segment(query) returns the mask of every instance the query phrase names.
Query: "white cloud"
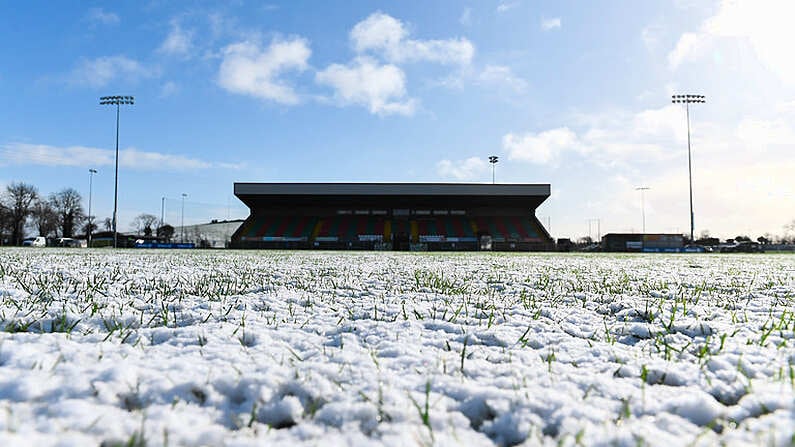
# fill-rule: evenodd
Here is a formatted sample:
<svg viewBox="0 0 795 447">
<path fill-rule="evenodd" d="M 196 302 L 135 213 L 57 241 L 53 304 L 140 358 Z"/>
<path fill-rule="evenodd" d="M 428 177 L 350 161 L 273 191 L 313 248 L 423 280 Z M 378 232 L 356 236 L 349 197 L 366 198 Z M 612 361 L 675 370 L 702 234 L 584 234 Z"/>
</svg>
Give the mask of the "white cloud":
<svg viewBox="0 0 795 447">
<path fill-rule="evenodd" d="M 453 161 L 445 159 L 438 162 L 437 167 L 438 172 L 441 177 L 452 178 L 459 180 L 474 180 L 479 178 L 483 178 L 488 171 L 486 161 L 477 157 L 471 157 L 464 160 L 459 160 Z"/>
<path fill-rule="evenodd" d="M 12 143 L 1 146 L 2 156 L 2 162 L 6 164 L 25 165 L 68 166 L 84 166 L 96 164 L 98 166 L 113 164 L 114 151 L 81 146 L 61 147 L 20 143 Z"/>
<path fill-rule="evenodd" d="M 479 74 L 477 80 L 479 83 L 506 87 L 515 92 L 522 93 L 526 91 L 528 86 L 527 81 L 515 75 L 510 67 L 497 65 L 487 65 Z"/>
<path fill-rule="evenodd" d="M 737 128 L 736 135 L 738 140 L 743 143 L 748 150 L 747 152 L 761 156 L 777 152 L 776 149 L 781 149 L 781 156 L 790 152 L 795 145 L 795 129 L 791 126 L 792 121 L 779 118 L 773 120 L 749 119 L 742 120 Z"/>
<path fill-rule="evenodd" d="M 502 65 L 495 65 L 487 64 L 483 68 L 477 67 L 468 67 L 457 71 L 430 83 L 430 85 L 458 90 L 462 90 L 468 85 L 474 85 L 496 91 L 499 97 L 509 102 L 517 100 L 517 94 L 523 94 L 527 92 L 529 83 L 523 78 L 514 73 L 511 67 Z"/>
<path fill-rule="evenodd" d="M 504 13 L 519 6 L 519 1 L 513 1 L 501 0 L 498 5 L 496 10 L 500 13 Z"/>
<path fill-rule="evenodd" d="M 578 137 L 588 150 L 583 153 L 592 160 L 605 162 L 609 160 L 637 163 L 667 163 L 677 157 L 686 158 L 687 130 L 685 114 L 682 107 L 672 104 L 661 108 L 646 110 L 635 113 L 606 113 L 590 121 L 589 125 Z M 732 123 L 723 123 L 700 120 L 691 120 L 691 136 L 694 156 L 702 160 L 710 160 L 713 165 L 719 161 L 733 165 L 751 164 L 761 159 L 773 160 L 788 158 L 795 143 L 795 111 L 785 112 L 785 105 L 771 107 L 778 110 L 774 118 L 760 118 L 749 115 Z"/>
<path fill-rule="evenodd" d="M 684 114 L 681 108 L 671 104 L 658 109 L 644 110 L 636 113 L 614 112 L 579 118 L 585 125 L 583 130 L 578 133 L 567 127 L 556 128 L 534 133 L 509 133 L 504 136 L 502 141 L 503 147 L 508 153 L 510 159 L 530 162 L 536 164 L 556 164 L 564 153 L 577 153 L 602 166 L 609 166 L 630 161 L 658 162 L 680 155 L 680 152 L 670 150 L 671 147 L 681 147 L 686 140 L 686 128 Z"/>
<path fill-rule="evenodd" d="M 275 40 L 266 48 L 262 48 L 256 43 L 249 41 L 240 42 L 230 45 L 223 49 L 223 59 L 219 72 L 219 83 L 221 87 L 231 92 L 248 95 L 285 104 L 295 104 L 299 103 L 299 98 L 291 85 L 281 78 L 285 71 L 302 71 L 308 68 L 307 62 L 311 54 L 308 41 L 302 38 L 293 38 L 286 40 Z"/>
<path fill-rule="evenodd" d="M 541 29 L 545 31 L 548 31 L 554 29 L 558 28 L 557 29 L 561 28 L 561 19 L 559 18 L 552 18 L 548 19 L 543 19 L 541 22 Z"/>
<path fill-rule="evenodd" d="M 186 57 L 184 56 L 188 56 L 193 48 L 193 38 L 194 32 L 183 30 L 179 23 L 174 20 L 171 25 L 171 30 L 158 49 L 159 52 L 169 55 Z"/>
<path fill-rule="evenodd" d="M 97 24 L 108 25 L 114 25 L 119 23 L 120 19 L 118 15 L 114 13 L 110 12 L 106 12 L 99 8 L 90 8 L 86 16 L 89 21 Z"/>
<path fill-rule="evenodd" d="M 631 144 L 654 143 L 665 144 L 669 143 L 684 142 L 686 138 L 686 127 L 685 116 L 682 108 L 676 105 L 670 104 L 658 109 L 643 110 L 634 114 L 625 114 L 615 113 L 605 125 L 591 128 L 586 134 L 586 139 L 593 144 L 603 143 L 608 144 L 623 141 Z"/>
<path fill-rule="evenodd" d="M 503 148 L 508 152 L 509 159 L 513 160 L 526 161 L 537 164 L 548 164 L 556 161 L 562 153 L 566 151 L 582 149 L 583 144 L 572 130 L 563 127 L 536 133 L 515 134 L 509 133 L 503 136 L 502 143 Z"/>
<path fill-rule="evenodd" d="M 349 34 L 351 44 L 357 55 L 352 61 L 346 64 L 335 63 L 316 73 L 315 79 L 318 84 L 327 85 L 334 89 L 334 100 L 338 106 L 357 105 L 365 107 L 373 114 L 384 115 L 394 114 L 411 115 L 415 112 L 418 102 L 406 94 L 406 74 L 398 64 L 414 62 L 428 62 L 457 65 L 464 71 L 474 58 L 474 46 L 465 38 L 438 40 L 422 40 L 410 38 L 410 32 L 403 22 L 384 13 L 376 12 L 354 25 Z M 483 82 L 494 81 L 494 73 L 488 73 Z M 465 9 L 462 21 L 469 20 L 469 9 Z M 514 85 L 519 85 L 518 80 L 513 77 Z"/>
<path fill-rule="evenodd" d="M 465 7 L 459 19 L 459 23 L 464 26 L 470 26 L 472 22 L 472 20 L 471 16 L 472 10 L 470 7 Z"/>
<path fill-rule="evenodd" d="M 0 147 L 0 164 L 15 165 L 34 165 L 79 167 L 92 166 L 97 167 L 115 165 L 115 151 L 106 149 L 78 146 L 61 147 L 37 144 L 17 143 L 10 143 Z M 119 151 L 119 165 L 124 168 L 147 170 L 172 171 L 182 171 L 215 168 L 233 168 L 236 166 L 225 163 L 215 163 L 185 156 L 154 152 L 140 151 L 134 148 L 127 148 Z"/>
<path fill-rule="evenodd" d="M 180 90 L 179 85 L 172 81 L 168 81 L 161 86 L 160 97 L 167 97 L 171 96 L 175 94 Z"/>
<path fill-rule="evenodd" d="M 676 68 L 686 61 L 694 59 L 701 56 L 706 50 L 708 46 L 707 37 L 696 33 L 689 32 L 683 34 L 678 41 L 675 48 L 668 55 L 669 64 L 672 68 Z"/>
<path fill-rule="evenodd" d="M 641 33 L 641 38 L 645 45 L 647 49 L 651 51 L 655 50 L 659 47 L 662 34 L 664 30 L 663 26 L 657 25 L 649 25 L 644 27 Z"/>
<path fill-rule="evenodd" d="M 412 115 L 416 105 L 414 100 L 406 98 L 405 75 L 401 69 L 391 64 L 381 65 L 369 58 L 359 58 L 348 65 L 334 64 L 316 74 L 316 81 L 320 84 L 328 85 L 335 89 L 335 97 L 339 105 L 355 104 L 367 107 L 371 113 L 382 115 L 395 114 Z"/>
<path fill-rule="evenodd" d="M 635 112 L 613 111 L 572 119 L 575 128 L 560 127 L 537 132 L 506 134 L 503 138 L 503 147 L 509 160 L 549 166 L 562 165 L 567 168 L 553 171 L 554 183 L 577 184 L 581 195 L 570 204 L 585 209 L 580 218 L 602 217 L 602 231 L 640 231 L 640 195 L 634 188 L 640 185 L 652 187 L 646 194 L 647 231 L 689 231 L 688 174 L 686 126 L 684 110 L 675 104 L 660 108 Z M 693 186 L 696 233 L 706 229 L 723 238 L 747 233 L 755 237 L 765 232 L 780 234 L 782 225 L 793 218 L 789 206 L 795 197 L 795 182 L 791 181 L 795 163 L 791 155 L 795 142 L 795 108 L 788 102 L 770 105 L 771 115 L 767 118 L 750 115 L 732 122 L 712 122 L 702 118 L 692 121 Z M 578 225 L 565 223 L 566 231 L 575 234 L 581 230 Z M 559 222 L 573 219 L 568 207 L 564 214 L 558 216 Z M 592 209 L 585 208 L 588 202 L 598 204 Z"/>
<path fill-rule="evenodd" d="M 213 163 L 180 155 L 175 155 L 152 152 L 139 151 L 134 148 L 129 148 L 119 152 L 119 165 L 134 169 L 156 170 L 173 170 L 182 171 L 186 170 L 207 169 L 215 166 Z"/>
<path fill-rule="evenodd" d="M 791 55 L 791 42 L 795 40 L 795 30 L 791 19 L 795 14 L 795 3 L 790 0 L 722 0 L 716 14 L 703 22 L 697 32 L 684 33 L 668 56 L 670 67 L 676 68 L 685 62 L 698 59 L 710 53 L 720 43 L 720 39 L 730 38 L 745 40 L 751 45 L 762 64 L 769 70 L 779 76 L 784 82 L 791 83 L 795 82 L 795 60 Z"/>
<path fill-rule="evenodd" d="M 122 55 L 117 55 L 92 59 L 82 60 L 72 72 L 69 78 L 72 83 L 94 87 L 103 87 L 118 79 L 122 79 L 128 82 L 135 82 L 143 78 L 153 77 L 157 75 L 157 71 L 146 67 L 139 62 Z"/>
<path fill-rule="evenodd" d="M 419 40 L 409 39 L 409 32 L 401 21 L 383 13 L 377 12 L 355 25 L 349 34 L 355 50 L 361 54 L 371 52 L 382 55 L 387 61 L 394 63 L 427 61 L 445 64 L 456 64 L 465 65 L 470 63 L 474 55 L 474 47 L 470 41 L 464 38 L 440 40 Z"/>
</svg>

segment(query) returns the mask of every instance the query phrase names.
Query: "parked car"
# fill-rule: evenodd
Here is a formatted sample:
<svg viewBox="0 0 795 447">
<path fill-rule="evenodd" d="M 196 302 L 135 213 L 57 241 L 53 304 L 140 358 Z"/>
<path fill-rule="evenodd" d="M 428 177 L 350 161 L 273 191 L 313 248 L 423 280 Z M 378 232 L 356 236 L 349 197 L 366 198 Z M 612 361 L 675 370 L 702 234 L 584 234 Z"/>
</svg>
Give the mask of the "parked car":
<svg viewBox="0 0 795 447">
<path fill-rule="evenodd" d="M 36 237 L 28 238 L 24 239 L 22 244 L 23 246 L 40 247 L 46 247 L 47 243 L 46 238 L 42 236 L 40 236 Z"/>
<path fill-rule="evenodd" d="M 758 242 L 748 241 L 743 241 L 741 242 L 722 246 L 720 249 L 720 253 L 760 253 L 764 251 L 761 246 Z"/>
<path fill-rule="evenodd" d="M 79 241 L 72 238 L 58 238 L 56 242 L 56 246 L 61 247 L 81 247 L 81 245 Z"/>
<path fill-rule="evenodd" d="M 683 251 L 687 253 L 707 253 L 713 251 L 712 247 L 696 244 L 688 244 L 683 247 Z"/>
</svg>

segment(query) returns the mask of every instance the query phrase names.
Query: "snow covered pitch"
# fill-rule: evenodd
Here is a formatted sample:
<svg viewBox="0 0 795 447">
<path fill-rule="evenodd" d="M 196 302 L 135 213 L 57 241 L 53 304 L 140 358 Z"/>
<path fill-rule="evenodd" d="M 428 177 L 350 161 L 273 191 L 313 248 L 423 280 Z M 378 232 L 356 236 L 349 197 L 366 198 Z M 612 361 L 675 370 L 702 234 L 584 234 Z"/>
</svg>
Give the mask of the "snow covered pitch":
<svg viewBox="0 0 795 447">
<path fill-rule="evenodd" d="M 201 252 L 1 249 L 0 266 L 0 445 L 150 445 L 325 445 L 469 445 L 790 445 L 795 442 L 795 255 L 673 255 L 439 254 L 283 252 Z"/>
</svg>

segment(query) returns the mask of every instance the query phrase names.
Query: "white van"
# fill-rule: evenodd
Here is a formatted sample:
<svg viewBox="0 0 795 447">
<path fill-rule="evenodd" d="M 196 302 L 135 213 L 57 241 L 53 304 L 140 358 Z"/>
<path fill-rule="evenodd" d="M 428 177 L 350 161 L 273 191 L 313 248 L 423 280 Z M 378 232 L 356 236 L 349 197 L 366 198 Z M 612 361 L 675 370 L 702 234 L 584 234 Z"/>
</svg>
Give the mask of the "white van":
<svg viewBox="0 0 795 447">
<path fill-rule="evenodd" d="M 37 237 L 33 238 L 28 238 L 23 241 L 23 246 L 42 247 L 46 247 L 47 243 L 46 242 L 46 238 L 42 236 Z"/>
<path fill-rule="evenodd" d="M 75 239 L 71 238 L 61 237 L 63 238 L 58 238 L 56 242 L 56 246 L 61 247 L 80 247 L 81 245 L 79 241 Z"/>
</svg>

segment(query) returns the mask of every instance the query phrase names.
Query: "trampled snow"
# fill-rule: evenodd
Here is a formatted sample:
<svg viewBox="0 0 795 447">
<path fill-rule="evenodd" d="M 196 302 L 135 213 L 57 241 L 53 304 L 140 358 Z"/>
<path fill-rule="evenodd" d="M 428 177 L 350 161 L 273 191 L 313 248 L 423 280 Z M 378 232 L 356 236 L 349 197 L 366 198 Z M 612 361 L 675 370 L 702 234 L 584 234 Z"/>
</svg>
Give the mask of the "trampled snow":
<svg viewBox="0 0 795 447">
<path fill-rule="evenodd" d="M 310 252 L 202 252 L 2 249 L 0 257 L 0 445 L 228 445 L 476 445 L 789 445 L 795 442 L 795 255 L 632 255 L 336 253 Z"/>
</svg>

